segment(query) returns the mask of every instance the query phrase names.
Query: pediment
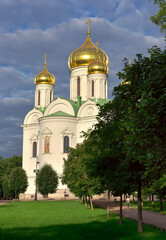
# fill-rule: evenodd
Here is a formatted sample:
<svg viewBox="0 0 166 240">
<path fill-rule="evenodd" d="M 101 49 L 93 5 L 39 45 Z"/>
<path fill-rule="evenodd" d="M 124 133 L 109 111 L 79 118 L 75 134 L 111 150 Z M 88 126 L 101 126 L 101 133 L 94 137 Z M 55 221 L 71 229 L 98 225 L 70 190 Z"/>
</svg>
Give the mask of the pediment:
<svg viewBox="0 0 166 240">
<path fill-rule="evenodd" d="M 46 127 L 42 132 L 41 134 L 44 135 L 52 135 L 52 131 L 48 128 Z"/>
<path fill-rule="evenodd" d="M 37 141 L 38 139 L 38 135 L 35 134 L 34 133 L 30 139 L 32 141 Z"/>
<path fill-rule="evenodd" d="M 67 127 L 61 131 L 61 134 L 64 135 L 69 135 L 74 136 L 74 133 Z"/>
</svg>

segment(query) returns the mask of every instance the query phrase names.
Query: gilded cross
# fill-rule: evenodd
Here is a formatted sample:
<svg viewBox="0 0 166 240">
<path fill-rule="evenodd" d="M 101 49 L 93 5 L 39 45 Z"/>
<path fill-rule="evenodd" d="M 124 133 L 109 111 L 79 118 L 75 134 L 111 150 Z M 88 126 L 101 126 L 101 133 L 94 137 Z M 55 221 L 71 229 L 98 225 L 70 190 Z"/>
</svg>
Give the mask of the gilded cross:
<svg viewBox="0 0 166 240">
<path fill-rule="evenodd" d="M 90 34 L 90 26 L 91 20 L 89 18 L 86 23 L 87 25 L 88 23 L 88 32 L 87 33 L 89 37 Z"/>
<path fill-rule="evenodd" d="M 47 66 L 46 60 L 47 56 L 45 52 L 45 61 L 44 66 Z"/>
<path fill-rule="evenodd" d="M 130 58 L 129 63 L 130 67 L 132 62 Z"/>
</svg>

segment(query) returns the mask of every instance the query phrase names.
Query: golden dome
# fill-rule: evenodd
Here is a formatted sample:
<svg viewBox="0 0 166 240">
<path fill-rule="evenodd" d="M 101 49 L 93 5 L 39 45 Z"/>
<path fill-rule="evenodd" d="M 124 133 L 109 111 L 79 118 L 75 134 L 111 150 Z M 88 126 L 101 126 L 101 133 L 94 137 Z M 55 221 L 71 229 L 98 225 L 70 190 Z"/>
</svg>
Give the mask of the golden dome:
<svg viewBox="0 0 166 240">
<path fill-rule="evenodd" d="M 42 72 L 36 75 L 35 80 L 35 85 L 40 84 L 48 84 L 55 85 L 55 77 L 50 73 L 48 71 L 46 66 L 47 66 L 46 60 L 46 56 L 45 54 L 45 59 L 44 68 Z"/>
<path fill-rule="evenodd" d="M 107 63 L 102 62 L 100 58 L 98 46 L 97 48 L 97 56 L 96 60 L 95 60 L 89 64 L 88 69 L 88 75 L 91 74 L 95 73 L 99 73 L 108 74 L 109 69 L 107 65 L 105 64 Z M 97 44 L 98 45 L 98 41 Z"/>
<path fill-rule="evenodd" d="M 88 30 L 87 35 L 88 35 L 86 40 L 84 44 L 79 48 L 73 51 L 70 55 L 68 61 L 68 65 L 70 70 L 75 67 L 81 66 L 88 65 L 97 58 L 97 48 L 93 43 L 91 40 L 90 35 L 89 28 L 89 24 L 88 26 Z M 107 55 L 103 50 L 99 49 L 99 54 L 101 61 L 107 65 L 109 65 L 109 59 Z"/>
<path fill-rule="evenodd" d="M 95 73 L 99 73 L 108 74 L 108 68 L 106 64 L 104 63 L 99 59 L 96 60 L 89 64 L 88 69 L 88 75 L 91 74 Z"/>
</svg>

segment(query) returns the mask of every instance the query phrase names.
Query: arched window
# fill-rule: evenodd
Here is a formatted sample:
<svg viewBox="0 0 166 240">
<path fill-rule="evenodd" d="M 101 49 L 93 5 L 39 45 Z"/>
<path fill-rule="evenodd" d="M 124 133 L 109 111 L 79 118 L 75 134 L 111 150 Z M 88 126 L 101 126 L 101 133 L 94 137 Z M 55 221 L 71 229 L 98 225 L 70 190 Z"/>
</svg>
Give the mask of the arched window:
<svg viewBox="0 0 166 240">
<path fill-rule="evenodd" d="M 92 97 L 94 97 L 94 80 L 92 80 Z"/>
<path fill-rule="evenodd" d="M 68 153 L 69 151 L 69 137 L 68 136 L 64 136 L 64 153 Z"/>
<path fill-rule="evenodd" d="M 50 93 L 50 104 L 52 100 L 52 90 Z"/>
<path fill-rule="evenodd" d="M 78 75 L 77 80 L 77 96 L 80 96 L 80 77 Z"/>
<path fill-rule="evenodd" d="M 38 107 L 40 104 L 40 91 L 38 91 Z"/>
<path fill-rule="evenodd" d="M 33 158 L 36 157 L 37 157 L 37 142 L 33 142 Z"/>
<path fill-rule="evenodd" d="M 49 153 L 50 151 L 50 137 L 49 136 L 45 136 L 44 141 L 44 153 Z"/>
</svg>

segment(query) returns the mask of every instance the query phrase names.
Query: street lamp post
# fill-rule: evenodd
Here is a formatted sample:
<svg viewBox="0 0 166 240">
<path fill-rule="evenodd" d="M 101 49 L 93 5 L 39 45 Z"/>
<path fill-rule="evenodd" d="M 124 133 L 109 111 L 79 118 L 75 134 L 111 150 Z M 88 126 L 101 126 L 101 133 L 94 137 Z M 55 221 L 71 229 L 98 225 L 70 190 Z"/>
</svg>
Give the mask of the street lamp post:
<svg viewBox="0 0 166 240">
<path fill-rule="evenodd" d="M 39 171 L 38 167 L 40 162 L 39 163 L 39 159 L 40 158 L 36 157 L 36 169 L 34 169 L 34 173 L 36 173 L 36 177 L 35 180 L 36 178 L 35 183 L 35 194 L 34 201 L 37 201 L 37 176 L 39 172 Z"/>
</svg>

